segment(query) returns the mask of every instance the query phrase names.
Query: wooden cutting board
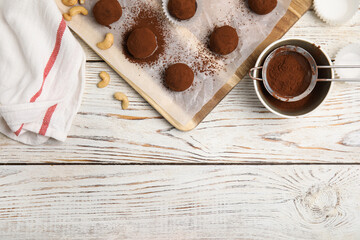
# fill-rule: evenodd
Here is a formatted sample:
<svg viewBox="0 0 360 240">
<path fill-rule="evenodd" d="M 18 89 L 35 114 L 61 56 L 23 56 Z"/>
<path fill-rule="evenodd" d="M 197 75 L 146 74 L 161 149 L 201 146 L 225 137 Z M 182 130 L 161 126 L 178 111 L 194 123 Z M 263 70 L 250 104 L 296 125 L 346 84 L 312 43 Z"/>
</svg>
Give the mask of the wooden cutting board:
<svg viewBox="0 0 360 240">
<path fill-rule="evenodd" d="M 171 124 L 178 129 L 182 131 L 189 131 L 193 129 L 202 122 L 202 121 L 240 81 L 244 76 L 248 74 L 249 69 L 254 66 L 257 58 L 260 54 L 268 45 L 282 37 L 302 16 L 312 5 L 312 0 L 292 0 L 292 1 L 284 17 L 280 20 L 271 33 L 255 50 L 244 62 L 237 70 L 233 76 L 194 117 L 185 125 L 181 124 L 162 108 L 149 96 L 140 88 L 135 85 L 131 80 L 127 78 L 111 64 L 111 59 L 106 59 L 100 54 L 96 48 L 89 46 L 105 61 L 133 88 L 155 109 Z M 55 0 L 62 12 L 66 9 L 60 0 Z M 73 29 L 86 43 L 88 39 L 85 39 L 73 28 L 70 22 L 69 27 Z"/>
</svg>

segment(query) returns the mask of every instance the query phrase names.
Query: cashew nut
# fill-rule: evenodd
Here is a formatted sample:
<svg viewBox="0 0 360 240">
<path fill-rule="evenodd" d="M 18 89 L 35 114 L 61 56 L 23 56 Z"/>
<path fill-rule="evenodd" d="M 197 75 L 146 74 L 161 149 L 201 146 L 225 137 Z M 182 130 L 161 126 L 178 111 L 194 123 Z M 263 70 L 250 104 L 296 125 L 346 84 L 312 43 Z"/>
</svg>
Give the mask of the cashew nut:
<svg viewBox="0 0 360 240">
<path fill-rule="evenodd" d="M 110 82 L 110 77 L 108 73 L 103 71 L 99 73 L 99 75 L 102 80 L 103 81 L 101 81 L 97 84 L 98 88 L 105 88 Z"/>
<path fill-rule="evenodd" d="M 124 93 L 118 92 L 114 94 L 114 98 L 120 101 L 122 101 L 122 109 L 125 110 L 129 107 L 129 102 L 128 98 Z"/>
<path fill-rule="evenodd" d="M 81 4 L 85 4 L 85 0 L 79 0 L 80 5 Z"/>
<path fill-rule="evenodd" d="M 63 17 L 66 21 L 71 21 L 72 17 L 67 13 L 65 13 L 64 12 Z"/>
<path fill-rule="evenodd" d="M 72 6 L 76 4 L 77 4 L 78 0 L 62 0 L 62 3 L 67 6 Z"/>
<path fill-rule="evenodd" d="M 107 33 L 105 39 L 101 42 L 97 43 L 97 47 L 100 49 L 104 50 L 108 49 L 112 46 L 114 41 L 114 37 L 112 33 Z"/>
<path fill-rule="evenodd" d="M 72 18 L 74 16 L 81 13 L 82 15 L 86 15 L 88 14 L 88 10 L 85 8 L 81 6 L 75 6 L 70 9 L 68 13 L 63 14 L 64 19 L 68 21 L 70 21 Z"/>
</svg>

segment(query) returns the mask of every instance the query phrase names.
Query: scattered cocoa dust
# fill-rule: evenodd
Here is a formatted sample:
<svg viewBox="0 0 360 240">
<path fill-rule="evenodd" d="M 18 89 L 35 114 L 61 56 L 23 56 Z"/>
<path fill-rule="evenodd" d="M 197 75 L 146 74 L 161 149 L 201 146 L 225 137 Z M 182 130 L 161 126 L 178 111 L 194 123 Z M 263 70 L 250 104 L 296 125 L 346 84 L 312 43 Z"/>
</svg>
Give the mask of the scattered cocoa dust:
<svg viewBox="0 0 360 240">
<path fill-rule="evenodd" d="M 174 37 L 169 21 L 161 9 L 156 9 L 149 6 L 144 3 L 140 3 L 138 8 L 133 10 L 134 11 L 140 11 L 137 15 L 135 19 L 132 19 L 131 24 L 124 22 L 125 31 L 122 43 L 124 54 L 131 62 L 146 66 L 152 66 L 160 63 L 161 59 L 164 69 L 171 64 L 180 63 L 186 63 L 192 68 L 195 73 L 200 73 L 208 76 L 212 76 L 225 67 L 218 63 L 220 58 L 211 52 L 208 48 L 207 40 L 200 43 L 196 46 L 196 50 L 190 53 L 187 51 L 178 51 L 179 55 L 168 57 L 164 56 L 168 47 L 170 39 Z M 128 37 L 133 30 L 142 27 L 146 27 L 153 31 L 153 32 L 157 37 L 158 48 L 153 55 L 145 59 L 135 59 L 128 51 L 126 44 Z M 184 46 L 178 46 L 180 50 Z M 133 11 L 128 8 L 127 11 Z"/>
<path fill-rule="evenodd" d="M 196 55 L 196 59 L 200 60 L 195 62 L 191 65 L 196 69 L 197 72 L 203 73 L 207 76 L 213 75 L 218 71 L 222 69 L 222 68 L 218 62 L 217 61 L 222 57 L 217 56 L 207 49 L 198 47 L 197 50 L 199 50 L 195 53 Z"/>
<path fill-rule="evenodd" d="M 134 20 L 134 24 L 132 25 L 124 24 L 126 30 L 124 35 L 122 44 L 123 48 L 123 52 L 125 55 L 131 62 L 138 63 L 154 64 L 164 52 L 165 46 L 165 36 L 163 24 L 165 17 L 159 14 L 151 8 L 147 8 L 144 6 L 139 6 L 140 9 L 142 9 L 138 15 Z M 132 57 L 127 48 L 126 43 L 130 34 L 134 29 L 143 27 L 149 28 L 156 36 L 158 46 L 154 54 L 149 57 L 145 59 L 136 59 Z"/>
</svg>

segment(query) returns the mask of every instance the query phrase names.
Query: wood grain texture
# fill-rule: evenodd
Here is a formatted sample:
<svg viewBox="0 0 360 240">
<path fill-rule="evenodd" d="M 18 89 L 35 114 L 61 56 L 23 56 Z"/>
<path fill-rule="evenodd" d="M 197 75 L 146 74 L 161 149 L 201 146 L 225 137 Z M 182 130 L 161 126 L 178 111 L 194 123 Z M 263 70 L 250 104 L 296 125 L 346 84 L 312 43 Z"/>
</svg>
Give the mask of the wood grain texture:
<svg viewBox="0 0 360 240">
<path fill-rule="evenodd" d="M 281 119 L 270 113 L 261 105 L 254 92 L 252 83 L 248 78 L 240 82 L 234 89 L 195 130 L 188 133 L 182 133 L 173 128 L 116 74 L 104 63 L 94 57 L 94 53 L 87 49 L 88 61 L 87 65 L 86 86 L 83 103 L 79 113 L 76 117 L 68 139 L 64 144 L 52 142 L 44 146 L 34 147 L 21 145 L 0 134 L 0 163 L 57 163 L 81 162 L 100 163 L 235 163 L 360 163 L 360 84 L 334 84 L 334 88 L 329 98 L 319 110 L 308 117 L 297 119 Z M 360 10 L 352 23 L 339 27 L 329 27 L 323 23 L 310 11 L 290 30 L 286 37 L 303 37 L 317 42 L 334 58 L 337 51 L 347 43 L 359 41 L 360 31 Z M 116 91 L 122 91 L 129 95 L 130 109 L 126 111 L 121 110 L 119 102 L 113 100 L 112 95 Z M 112 81 L 108 88 L 102 89 L 95 88 L 99 80 L 98 73 L 103 70 L 110 71 Z"/>
<path fill-rule="evenodd" d="M 237 239 L 260 240 L 266 239 L 281 240 L 302 240 L 306 239 L 319 240 L 354 240 L 360 238 L 360 211 L 359 166 L 263 166 L 192 166 L 53 166 L 40 166 L 34 167 L 22 166 L 0 167 L 1 196 L 0 201 L 0 239 Z"/>
</svg>

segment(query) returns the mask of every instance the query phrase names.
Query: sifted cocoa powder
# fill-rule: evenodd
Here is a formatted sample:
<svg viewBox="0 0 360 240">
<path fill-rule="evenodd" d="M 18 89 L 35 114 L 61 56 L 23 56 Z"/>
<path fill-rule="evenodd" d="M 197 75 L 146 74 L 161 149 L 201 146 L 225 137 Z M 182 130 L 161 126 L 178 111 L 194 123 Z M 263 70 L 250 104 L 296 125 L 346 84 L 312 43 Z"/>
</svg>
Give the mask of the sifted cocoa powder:
<svg viewBox="0 0 360 240">
<path fill-rule="evenodd" d="M 175 35 L 171 29 L 173 29 L 172 25 L 167 20 L 166 16 L 162 13 L 161 8 L 157 9 L 149 6 L 145 3 L 141 3 L 135 8 L 127 8 L 128 11 L 135 15 L 136 13 L 136 17 L 129 20 L 125 20 L 123 25 L 124 31 L 122 40 L 123 52 L 129 61 L 147 67 L 151 66 L 155 69 L 159 69 L 160 76 L 164 71 L 166 66 L 179 62 L 183 62 L 190 66 L 194 70 L 195 74 L 200 73 L 210 77 L 215 74 L 224 67 L 218 63 L 219 57 L 210 52 L 207 46 L 204 46 L 200 43 L 194 47 L 196 49 L 192 52 L 190 52 L 186 45 L 181 42 L 178 44 L 174 44 L 173 40 Z M 128 38 L 133 30 L 142 27 L 148 28 L 156 35 L 157 41 L 157 49 L 151 56 L 145 59 L 140 59 L 134 58 L 132 54 L 129 51 L 127 45 Z M 171 47 L 175 54 L 171 55 L 165 54 Z M 175 39 L 176 43 L 179 40 Z"/>
<path fill-rule="evenodd" d="M 270 87 L 274 92 L 280 96 L 287 97 L 293 97 L 298 96 L 305 92 L 309 86 L 311 82 L 312 76 L 312 70 L 310 65 L 308 61 L 305 57 L 298 53 L 294 52 L 286 52 L 274 56 L 269 62 L 266 75 L 267 81 Z"/>
<path fill-rule="evenodd" d="M 146 63 L 148 64 L 155 63 L 164 52 L 165 46 L 165 31 L 161 23 L 165 20 L 165 17 L 161 16 L 154 10 L 150 8 L 146 8 L 145 5 L 134 20 L 134 24 L 130 25 L 125 25 L 126 29 L 123 39 L 123 51 L 126 57 L 131 61 L 137 63 Z M 156 36 L 157 48 L 155 52 L 150 56 L 146 58 L 134 58 L 132 54 L 129 51 L 127 44 L 130 35 L 134 29 L 139 29 L 142 28 L 146 28 L 150 30 Z M 140 55 L 147 55 L 144 53 Z"/>
<path fill-rule="evenodd" d="M 111 24 L 117 21 L 121 18 L 122 14 L 122 9 L 120 3 L 116 0 L 101 0 L 97 2 L 93 8 L 93 13 L 96 21 L 100 24 L 109 27 L 107 28 L 111 28 L 110 25 Z"/>
</svg>

